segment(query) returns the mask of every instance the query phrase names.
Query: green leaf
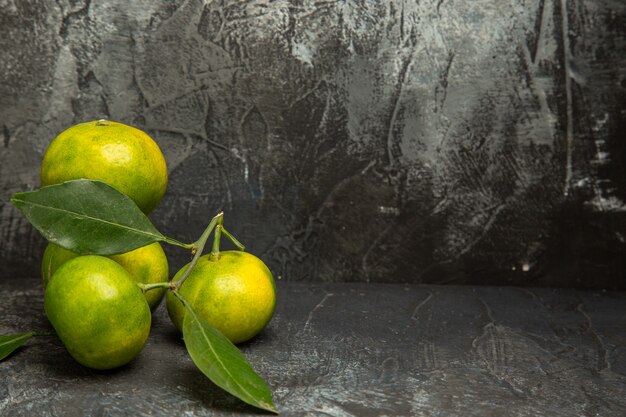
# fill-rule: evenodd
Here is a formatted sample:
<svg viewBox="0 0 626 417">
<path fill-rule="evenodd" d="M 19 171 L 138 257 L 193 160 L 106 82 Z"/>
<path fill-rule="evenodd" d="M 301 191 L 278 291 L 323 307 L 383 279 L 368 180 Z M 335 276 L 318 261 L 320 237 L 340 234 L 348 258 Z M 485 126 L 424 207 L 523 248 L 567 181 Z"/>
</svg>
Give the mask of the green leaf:
<svg viewBox="0 0 626 417">
<path fill-rule="evenodd" d="M 178 293 L 174 293 L 185 304 L 186 312 L 183 327 L 183 335 L 186 347 L 192 359 L 198 368 L 213 382 L 226 391 L 252 406 L 275 413 L 277 412 L 272 400 L 270 389 L 260 376 L 254 371 L 243 354 L 220 332 L 196 314 L 191 307 Z"/>
<path fill-rule="evenodd" d="M 16 193 L 11 197 L 11 201 L 47 240 L 67 249 L 80 254 L 93 254 L 108 255 L 126 252 L 157 241 L 165 241 L 176 244 L 180 243 L 167 238 L 158 231 L 147 217 L 130 198 L 104 182 L 81 179 L 44 187 L 31 192 Z"/>
<path fill-rule="evenodd" d="M 32 337 L 39 334 L 36 332 L 29 332 L 25 333 L 10 335 L 0 335 L 0 362 L 8 356 Z"/>
</svg>

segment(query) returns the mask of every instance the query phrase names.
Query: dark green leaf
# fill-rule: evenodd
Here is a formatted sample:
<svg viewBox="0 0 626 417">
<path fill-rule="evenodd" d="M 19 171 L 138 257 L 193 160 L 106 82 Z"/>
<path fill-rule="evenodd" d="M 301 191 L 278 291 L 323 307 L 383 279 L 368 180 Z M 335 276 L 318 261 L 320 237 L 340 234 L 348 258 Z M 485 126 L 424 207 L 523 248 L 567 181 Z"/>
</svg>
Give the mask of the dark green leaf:
<svg viewBox="0 0 626 417">
<path fill-rule="evenodd" d="M 212 381 L 221 388 L 245 402 L 255 407 L 275 413 L 277 412 L 273 403 L 269 387 L 252 368 L 245 357 L 225 336 L 196 314 L 187 302 L 183 301 L 186 311 L 183 327 L 183 334 L 186 347 L 192 359 L 199 369 Z"/>
<path fill-rule="evenodd" d="M 157 241 L 170 241 L 157 230 L 146 216 L 130 198 L 104 182 L 80 179 L 46 187 L 31 192 L 17 193 L 12 196 L 11 201 L 43 235 L 49 241 L 79 254 L 93 254 L 108 255 L 126 252 Z"/>
<path fill-rule="evenodd" d="M 25 333 L 10 335 L 0 335 L 0 362 L 12 353 L 12 352 L 22 345 L 32 337 L 38 334 L 37 332 L 29 332 Z"/>
</svg>

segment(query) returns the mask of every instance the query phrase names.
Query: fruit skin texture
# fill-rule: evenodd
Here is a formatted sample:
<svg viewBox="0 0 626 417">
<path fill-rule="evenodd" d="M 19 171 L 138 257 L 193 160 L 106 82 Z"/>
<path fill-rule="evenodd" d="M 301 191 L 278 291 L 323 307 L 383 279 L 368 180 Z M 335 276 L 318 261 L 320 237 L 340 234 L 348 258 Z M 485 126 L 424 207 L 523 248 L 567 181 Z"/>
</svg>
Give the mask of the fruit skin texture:
<svg viewBox="0 0 626 417">
<path fill-rule="evenodd" d="M 234 343 L 239 343 L 250 339 L 262 330 L 272 318 L 276 303 L 275 286 L 272 274 L 262 261 L 249 253 L 237 251 L 220 252 L 218 261 L 212 261 L 209 254 L 202 256 L 194 269 L 178 291 L 189 302 L 196 313 L 221 332 Z M 167 307 L 170 318 L 178 329 L 182 330 L 185 308 L 175 296 L 167 292 Z M 177 280 L 189 266 L 189 263 L 177 273 L 173 280 Z"/>
<path fill-rule="evenodd" d="M 152 283 L 167 282 L 169 278 L 169 272 L 168 261 L 160 243 L 156 242 L 126 253 L 107 256 L 121 265 L 133 277 L 134 282 L 147 284 Z M 42 275 L 44 288 L 47 286 L 51 278 L 59 267 L 71 259 L 78 257 L 79 255 L 54 244 L 49 243 L 45 250 L 42 263 Z M 152 311 L 156 310 L 162 299 L 165 292 L 164 287 L 147 291 L 144 295 Z"/>
<path fill-rule="evenodd" d="M 72 126 L 59 134 L 50 144 L 43 158 L 41 173 L 41 185 L 45 186 L 82 178 L 102 181 L 107 183 L 134 200 L 142 211 L 149 213 L 156 207 L 165 193 L 168 177 L 165 159 L 158 145 L 144 132 L 136 128 L 112 121 L 92 121 Z"/>
<path fill-rule="evenodd" d="M 54 275 L 45 291 L 44 304 L 46 315 L 69 352 L 82 365 L 96 369 L 112 369 L 128 363 L 141 351 L 149 335 L 151 320 L 150 310 L 141 291 L 135 283 L 129 273 L 117 263 L 105 257 L 90 255 L 73 258 L 62 265 Z"/>
</svg>

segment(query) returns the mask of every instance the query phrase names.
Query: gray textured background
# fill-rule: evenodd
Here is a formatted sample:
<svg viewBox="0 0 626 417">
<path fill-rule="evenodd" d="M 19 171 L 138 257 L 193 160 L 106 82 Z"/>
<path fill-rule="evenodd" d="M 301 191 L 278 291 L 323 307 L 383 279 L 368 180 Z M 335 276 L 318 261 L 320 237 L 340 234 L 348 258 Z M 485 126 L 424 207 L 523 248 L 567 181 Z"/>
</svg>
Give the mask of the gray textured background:
<svg viewBox="0 0 626 417">
<path fill-rule="evenodd" d="M 0 277 L 37 275 L 44 241 L 6 201 L 13 192 L 37 188 L 40 161 L 47 144 L 71 124 L 104 117 L 132 124 L 147 131 L 161 146 L 169 163 L 170 179 L 167 195 L 152 217 L 163 233 L 191 242 L 219 209 L 226 210 L 226 224 L 253 252 L 264 259 L 279 279 L 291 280 L 507 284 L 626 288 L 626 25 L 626 2 L 613 0 L 339 1 L 134 1 L 0 0 Z M 169 249 L 174 270 L 187 260 L 189 254 Z"/>
<path fill-rule="evenodd" d="M 407 285 L 279 282 L 276 316 L 260 335 L 239 347 L 272 388 L 274 401 L 282 417 L 625 417 L 626 411 L 626 293 L 536 288 Z M 132 363 L 108 372 L 89 370 L 73 360 L 58 339 L 35 338 L 0 365 L 0 416 L 11 417 L 222 417 L 265 416 L 214 386 L 194 367 L 163 307 L 153 315 L 151 335 L 145 348 Z M 52 329 L 43 314 L 42 290 L 36 279 L 6 280 L 0 290 L 0 329 Z"/>
</svg>

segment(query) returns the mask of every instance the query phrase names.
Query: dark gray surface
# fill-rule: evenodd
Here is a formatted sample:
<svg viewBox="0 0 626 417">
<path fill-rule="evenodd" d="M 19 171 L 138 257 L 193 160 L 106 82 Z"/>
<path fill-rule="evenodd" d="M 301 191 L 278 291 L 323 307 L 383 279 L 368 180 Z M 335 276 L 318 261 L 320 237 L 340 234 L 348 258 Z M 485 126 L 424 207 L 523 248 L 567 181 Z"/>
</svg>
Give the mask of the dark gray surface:
<svg viewBox="0 0 626 417">
<path fill-rule="evenodd" d="M 319 1 L 84 0 L 0 1 L 0 270 L 7 276 L 35 276 L 44 242 L 6 202 L 11 193 L 37 187 L 40 157 L 53 137 L 73 123 L 105 117 L 133 124 L 148 131 L 164 149 L 171 177 L 167 195 L 153 216 L 160 229 L 182 240 L 195 241 L 203 225 L 220 209 L 226 210 L 229 228 L 284 279 L 308 281 L 359 281 L 547 285 L 626 289 L 626 140 L 626 2 L 613 0 Z M 172 252 L 175 269 L 188 259 L 186 253 Z"/>
<path fill-rule="evenodd" d="M 277 407 L 283 416 L 551 416 L 625 416 L 626 408 L 626 294 L 567 290 L 440 286 L 433 287 L 377 284 L 306 284 L 278 282 L 279 300 L 275 318 L 260 336 L 241 347 L 253 365 L 271 385 Z M 216 416 L 245 414 L 255 412 L 213 387 L 193 366 L 162 307 L 158 309 L 148 346 L 132 364 L 113 372 L 93 372 L 75 363 L 56 339 L 37 338 L 0 365 L 0 416 Z M 44 319 L 38 280 L 5 280 L 0 287 L 0 332 L 49 328 Z"/>
</svg>

